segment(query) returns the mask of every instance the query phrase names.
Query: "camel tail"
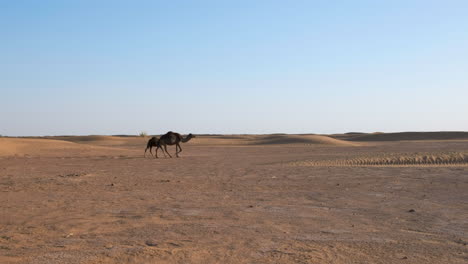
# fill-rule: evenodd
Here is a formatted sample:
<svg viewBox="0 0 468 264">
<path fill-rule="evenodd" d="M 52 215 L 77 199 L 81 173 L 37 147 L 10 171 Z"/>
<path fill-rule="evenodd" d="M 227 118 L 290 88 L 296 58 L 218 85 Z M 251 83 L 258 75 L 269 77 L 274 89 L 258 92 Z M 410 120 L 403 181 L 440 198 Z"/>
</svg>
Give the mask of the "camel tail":
<svg viewBox="0 0 468 264">
<path fill-rule="evenodd" d="M 151 149 L 148 144 L 147 147 L 145 149 L 144 153 L 144 157 L 146 157 L 146 153 L 149 147 L 150 148 L 150 152 L 151 154 Z"/>
<path fill-rule="evenodd" d="M 150 139 L 147 143 L 146 149 L 150 148 L 151 147 L 151 143 L 152 139 Z M 146 150 L 145 149 L 145 151 L 146 151 Z"/>
<path fill-rule="evenodd" d="M 148 139 L 147 145 L 144 152 L 144 156 L 146 156 L 146 153 L 149 148 L 150 150 L 150 152 L 152 155 L 151 150 L 152 146 L 152 142 L 153 138 L 152 137 L 149 141 Z"/>
</svg>

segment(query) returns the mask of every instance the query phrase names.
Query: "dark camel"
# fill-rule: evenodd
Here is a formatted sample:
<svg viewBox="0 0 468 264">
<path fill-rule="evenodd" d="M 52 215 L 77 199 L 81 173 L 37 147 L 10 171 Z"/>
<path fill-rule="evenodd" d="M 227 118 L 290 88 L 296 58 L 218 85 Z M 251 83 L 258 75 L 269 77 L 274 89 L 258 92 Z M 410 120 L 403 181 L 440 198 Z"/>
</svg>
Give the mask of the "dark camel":
<svg viewBox="0 0 468 264">
<path fill-rule="evenodd" d="M 162 147 L 161 146 L 157 137 L 153 137 L 148 141 L 147 146 L 145 150 L 144 157 L 146 157 L 146 153 L 148 149 L 149 149 L 152 156 L 154 156 L 152 152 L 152 148 L 155 147 L 156 147 L 156 158 L 157 156 L 157 150 Z M 163 152 L 164 156 L 165 156 L 164 150 Z"/>
<path fill-rule="evenodd" d="M 165 134 L 161 136 L 157 144 L 158 144 L 156 151 L 156 159 L 157 157 L 157 149 L 159 148 L 163 149 L 164 148 L 163 152 L 164 154 L 164 150 L 172 159 L 172 157 L 167 150 L 167 145 L 176 145 L 176 157 L 179 157 L 178 153 L 182 152 L 182 149 L 180 145 L 180 142 L 185 143 L 189 141 L 190 139 L 195 138 L 195 136 L 191 134 L 184 138 L 178 133 L 177 133 L 170 131 Z"/>
</svg>

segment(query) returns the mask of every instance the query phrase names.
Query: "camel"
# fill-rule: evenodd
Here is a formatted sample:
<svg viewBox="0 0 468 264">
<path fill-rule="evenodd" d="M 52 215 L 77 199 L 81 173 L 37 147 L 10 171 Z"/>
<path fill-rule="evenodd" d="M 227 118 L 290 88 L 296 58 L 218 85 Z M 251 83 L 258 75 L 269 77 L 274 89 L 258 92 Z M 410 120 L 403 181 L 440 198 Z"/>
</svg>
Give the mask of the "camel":
<svg viewBox="0 0 468 264">
<path fill-rule="evenodd" d="M 157 149 L 160 148 L 162 149 L 164 146 L 163 154 L 164 150 L 172 159 L 172 157 L 167 150 L 167 145 L 176 145 L 176 157 L 179 157 L 178 153 L 182 152 L 182 149 L 179 143 L 181 142 L 184 143 L 195 137 L 194 135 L 190 134 L 184 138 L 178 133 L 177 133 L 170 131 L 165 134 L 161 136 L 157 144 L 158 144 L 156 151 L 156 159 L 157 157 Z"/>
<path fill-rule="evenodd" d="M 149 149 L 152 156 L 153 156 L 152 152 L 152 148 L 155 147 L 156 147 L 156 159 L 157 157 L 157 152 L 160 147 L 161 149 L 161 146 L 157 137 L 153 137 L 148 141 L 147 146 L 145 150 L 144 157 L 146 157 L 146 153 L 148 149 Z M 163 150 L 164 157 L 165 156 L 166 156 L 164 152 Z"/>
</svg>

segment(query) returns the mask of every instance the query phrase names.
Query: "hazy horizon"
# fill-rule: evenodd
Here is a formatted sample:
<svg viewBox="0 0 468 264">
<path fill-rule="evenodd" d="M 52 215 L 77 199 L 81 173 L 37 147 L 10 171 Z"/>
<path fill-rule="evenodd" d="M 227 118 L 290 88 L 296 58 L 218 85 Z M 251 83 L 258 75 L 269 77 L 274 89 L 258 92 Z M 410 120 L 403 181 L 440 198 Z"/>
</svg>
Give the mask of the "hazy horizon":
<svg viewBox="0 0 468 264">
<path fill-rule="evenodd" d="M 150 134 L 161 134 L 171 130 L 186 134 L 239 134 L 304 133 L 327 134 L 353 132 L 455 131 L 468 131 L 468 81 L 466 75 L 468 71 L 468 1 L 390 1 L 383 3 L 369 1 L 293 1 L 237 1 L 229 3 L 216 1 L 66 1 L 13 1 L 0 3 L 0 30 L 3 40 L 0 44 L 0 136 L 86 135 L 134 135 L 144 131 Z"/>
<path fill-rule="evenodd" d="M 370 132 L 366 132 L 352 131 L 350 132 L 322 133 L 284 133 L 280 132 L 272 133 L 199 133 L 194 135 L 201 136 L 235 136 L 274 135 L 333 135 L 356 134 L 395 134 L 418 133 L 468 133 L 468 131 L 392 131 L 384 132 L 380 131 Z M 0 137 L 23 138 L 34 137 L 79 137 L 102 136 L 128 137 L 141 137 L 140 133 L 145 133 L 145 137 L 152 136 L 156 136 L 165 134 L 167 132 L 155 133 L 148 133 L 145 131 L 140 131 L 139 133 L 129 134 L 63 134 L 51 135 L 26 135 L 18 136 L 0 135 Z M 182 134 L 188 134 L 187 132 Z"/>
</svg>

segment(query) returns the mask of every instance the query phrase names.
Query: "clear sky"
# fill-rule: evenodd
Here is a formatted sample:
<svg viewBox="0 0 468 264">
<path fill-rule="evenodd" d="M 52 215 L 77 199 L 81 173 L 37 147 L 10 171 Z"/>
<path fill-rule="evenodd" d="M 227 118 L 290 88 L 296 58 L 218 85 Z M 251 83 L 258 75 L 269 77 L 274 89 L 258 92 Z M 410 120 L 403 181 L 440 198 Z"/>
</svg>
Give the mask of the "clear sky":
<svg viewBox="0 0 468 264">
<path fill-rule="evenodd" d="M 48 135 L 135 134 L 143 130 L 151 134 L 160 134 L 170 130 L 186 133 L 333 133 L 355 131 L 366 132 L 468 130 L 468 1 L 436 0 L 301 1 L 267 0 L 120 1 L 112 0 L 48 1 L 0 0 L 0 134 L 9 136 Z"/>
</svg>

